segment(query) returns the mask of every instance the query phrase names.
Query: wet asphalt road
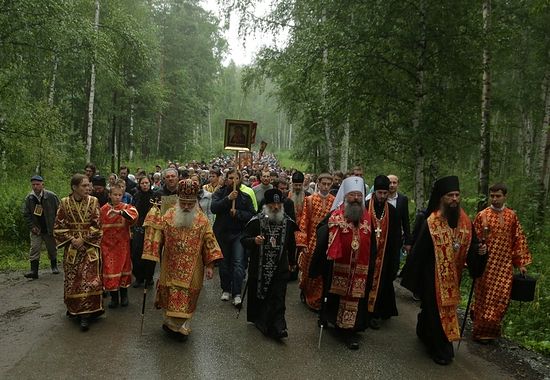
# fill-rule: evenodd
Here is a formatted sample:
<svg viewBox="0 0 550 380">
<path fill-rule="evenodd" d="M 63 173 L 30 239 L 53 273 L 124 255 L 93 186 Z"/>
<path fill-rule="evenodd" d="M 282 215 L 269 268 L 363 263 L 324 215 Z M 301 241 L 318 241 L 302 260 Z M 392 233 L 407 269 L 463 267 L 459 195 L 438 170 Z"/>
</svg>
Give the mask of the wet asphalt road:
<svg viewBox="0 0 550 380">
<path fill-rule="evenodd" d="M 414 331 L 417 307 L 406 291 L 396 286 L 400 316 L 385 322 L 379 331 L 368 330 L 362 334 L 361 348 L 357 351 L 349 351 L 331 330 L 325 330 L 321 350 L 317 348 L 318 332 L 316 315 L 308 310 L 300 303 L 296 282 L 290 283 L 287 296 L 287 319 L 290 337 L 281 343 L 265 338 L 253 325 L 247 324 L 244 308 L 239 320 L 231 303 L 220 301 L 219 277 L 206 282 L 200 297 L 198 309 L 191 324 L 193 331 L 188 341 L 182 343 L 170 339 L 161 328 L 162 312 L 152 308 L 153 294 L 149 291 L 143 335 L 139 335 L 142 289 L 130 289 L 130 307 L 107 310 L 106 315 L 91 325 L 90 331 L 82 333 L 75 322 L 65 317 L 65 310 L 62 300 L 62 275 L 52 275 L 42 270 L 41 279 L 33 281 L 22 279 L 21 273 L 1 274 L 0 279 L 0 379 L 7 379 L 88 379 L 108 378 L 131 379 L 367 379 L 504 379 L 513 377 L 499 366 L 476 355 L 471 342 L 464 341 L 452 365 L 444 367 L 438 366 L 427 356 Z"/>
</svg>

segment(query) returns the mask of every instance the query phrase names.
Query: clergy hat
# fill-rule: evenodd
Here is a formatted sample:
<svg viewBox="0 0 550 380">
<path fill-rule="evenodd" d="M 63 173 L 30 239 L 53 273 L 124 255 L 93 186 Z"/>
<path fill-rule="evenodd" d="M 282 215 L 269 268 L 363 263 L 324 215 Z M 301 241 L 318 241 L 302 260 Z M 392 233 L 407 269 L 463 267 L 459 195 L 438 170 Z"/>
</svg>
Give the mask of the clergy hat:
<svg viewBox="0 0 550 380">
<path fill-rule="evenodd" d="M 33 175 L 35 176 L 32 176 L 30 180 L 31 182 L 34 181 L 38 181 L 43 182 L 44 180 L 42 176 L 38 175 Z"/>
<path fill-rule="evenodd" d="M 106 178 L 100 175 L 96 175 L 92 177 L 91 181 L 93 186 L 101 186 L 105 187 L 106 185 Z"/>
<path fill-rule="evenodd" d="M 281 191 L 275 188 L 273 188 L 265 191 L 264 196 L 265 204 L 277 203 L 281 203 L 283 202 L 283 198 L 282 193 Z"/>
<path fill-rule="evenodd" d="M 450 192 L 455 191 L 460 191 L 459 180 L 457 176 L 447 176 L 439 179 L 434 183 L 432 191 L 426 212 L 428 216 L 434 211 L 438 209 L 439 207 L 441 197 Z"/>
<path fill-rule="evenodd" d="M 305 179 L 303 172 L 297 171 L 292 174 L 292 183 L 303 183 Z"/>
<path fill-rule="evenodd" d="M 183 179 L 178 182 L 178 198 L 181 200 L 193 201 L 192 200 L 196 201 L 198 194 L 200 190 L 200 186 L 199 183 L 188 178 L 187 179 Z"/>
<path fill-rule="evenodd" d="M 374 180 L 374 191 L 379 190 L 388 190 L 389 192 L 390 181 L 388 177 L 384 175 L 378 175 Z"/>
<path fill-rule="evenodd" d="M 364 181 L 362 177 L 355 176 L 351 176 L 343 180 L 343 181 L 332 204 L 331 211 L 337 209 L 344 201 L 345 197 L 348 193 L 356 191 L 361 193 L 364 199 L 365 191 L 365 186 Z"/>
</svg>

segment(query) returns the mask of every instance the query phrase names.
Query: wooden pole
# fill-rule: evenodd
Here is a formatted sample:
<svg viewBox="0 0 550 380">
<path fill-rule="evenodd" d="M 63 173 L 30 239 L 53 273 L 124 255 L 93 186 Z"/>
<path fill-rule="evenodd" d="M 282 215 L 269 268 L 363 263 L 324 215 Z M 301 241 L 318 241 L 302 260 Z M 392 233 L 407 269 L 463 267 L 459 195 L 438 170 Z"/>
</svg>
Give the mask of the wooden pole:
<svg viewBox="0 0 550 380">
<path fill-rule="evenodd" d="M 235 163 L 236 171 L 238 172 L 240 171 L 239 164 L 239 152 L 237 149 L 235 159 Z M 233 182 L 233 191 L 236 191 L 237 189 L 237 185 L 235 179 Z M 236 199 L 233 199 L 232 202 L 232 209 L 234 212 L 235 208 L 235 205 Z M 235 173 L 239 176 L 240 176 L 240 173 Z"/>
</svg>

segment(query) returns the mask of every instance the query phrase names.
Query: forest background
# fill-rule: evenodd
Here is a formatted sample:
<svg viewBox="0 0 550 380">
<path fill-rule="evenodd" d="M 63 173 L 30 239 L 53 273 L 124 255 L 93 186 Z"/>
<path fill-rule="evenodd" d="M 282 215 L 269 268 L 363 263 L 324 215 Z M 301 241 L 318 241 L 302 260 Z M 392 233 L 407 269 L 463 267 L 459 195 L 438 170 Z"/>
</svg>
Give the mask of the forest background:
<svg viewBox="0 0 550 380">
<path fill-rule="evenodd" d="M 528 235 L 534 263 L 528 270 L 539 279 L 535 302 L 512 306 L 505 322 L 506 336 L 550 356 L 550 307 L 548 197 L 550 170 L 550 3 L 546 0 L 495 0 L 447 2 L 433 0 L 344 2 L 335 0 L 282 0 L 273 2 L 269 14 L 255 17 L 256 0 L 218 1 L 225 16 L 239 14 L 243 36 L 259 30 L 276 35 L 283 32 L 289 36 L 286 46 L 263 48 L 250 66 L 223 65 L 228 50 L 217 18 L 202 8 L 199 0 L 0 0 L 0 213 L 0 265 L 5 269 L 20 268 L 26 255 L 28 235 L 21 217 L 21 203 L 29 188 L 28 178 L 36 172 L 46 177 L 46 187 L 64 197 L 68 192 L 68 178 L 92 160 L 105 175 L 123 164 L 152 170 L 158 162 L 208 160 L 223 152 L 224 118 L 238 118 L 258 121 L 258 141 L 268 141 L 268 150 L 279 155 L 284 165 L 314 172 L 342 170 L 361 164 L 368 183 L 379 173 L 396 173 L 401 179 L 401 190 L 412 198 L 411 217 L 424 206 L 433 181 L 441 175 L 459 174 L 464 206 L 471 216 L 486 199 L 488 183 L 504 181 L 509 187 L 508 205 L 516 210 Z"/>
</svg>

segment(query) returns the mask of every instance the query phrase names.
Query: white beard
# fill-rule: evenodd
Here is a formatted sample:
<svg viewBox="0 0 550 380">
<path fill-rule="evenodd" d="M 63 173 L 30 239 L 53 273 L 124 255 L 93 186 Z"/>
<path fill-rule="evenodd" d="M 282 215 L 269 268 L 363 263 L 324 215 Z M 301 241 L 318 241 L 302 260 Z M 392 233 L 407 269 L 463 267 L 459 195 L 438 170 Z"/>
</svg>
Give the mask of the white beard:
<svg viewBox="0 0 550 380">
<path fill-rule="evenodd" d="M 191 210 L 188 212 L 182 210 L 178 202 L 175 206 L 175 216 L 174 223 L 175 227 L 181 227 L 188 228 L 192 226 L 196 215 L 196 207 Z"/>
<path fill-rule="evenodd" d="M 304 191 L 300 191 L 300 193 L 292 193 L 290 198 L 294 203 L 297 206 L 301 206 L 303 203 L 305 195 Z"/>
<path fill-rule="evenodd" d="M 267 205 L 263 205 L 263 209 L 262 209 L 264 213 L 268 218 L 269 221 L 278 224 L 282 223 L 283 219 L 284 219 L 284 212 L 282 208 L 278 211 L 274 213 L 269 209 Z"/>
</svg>

